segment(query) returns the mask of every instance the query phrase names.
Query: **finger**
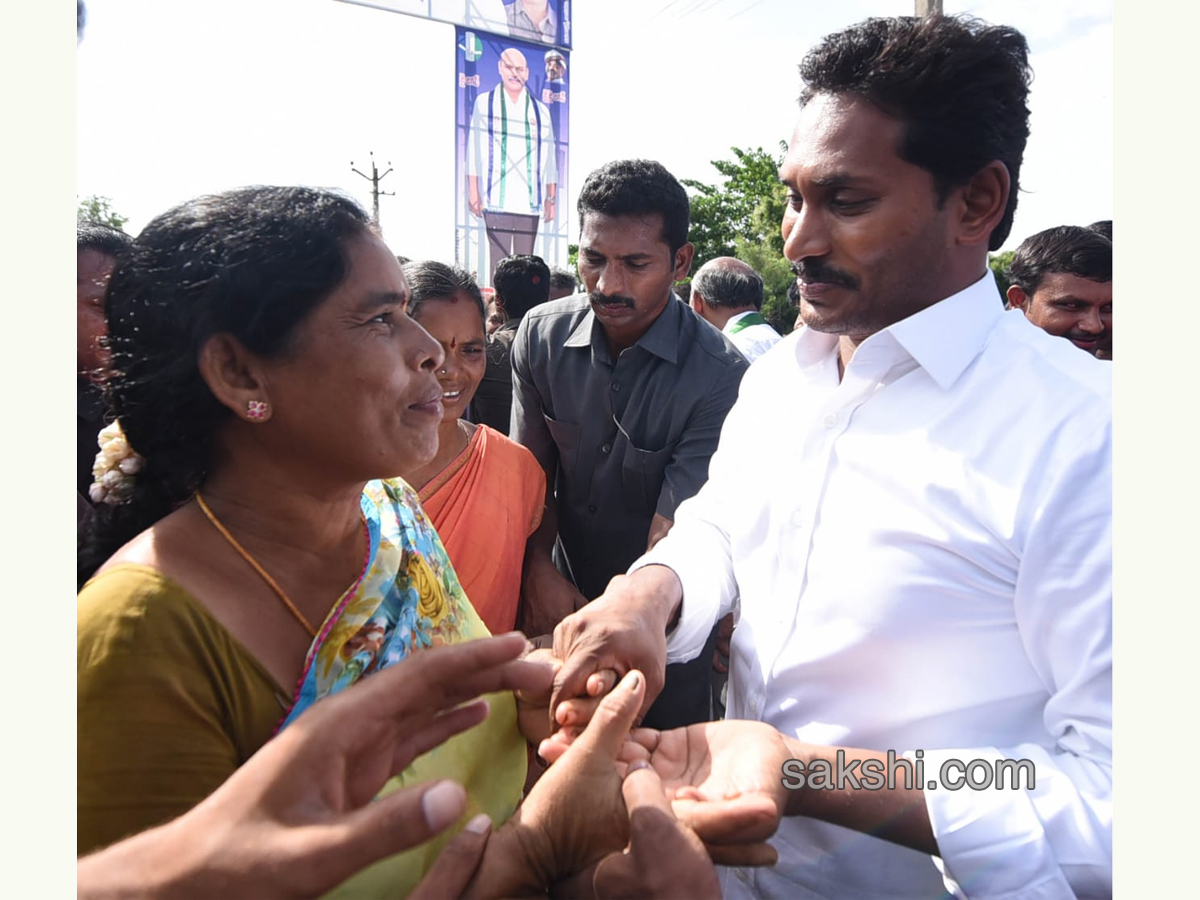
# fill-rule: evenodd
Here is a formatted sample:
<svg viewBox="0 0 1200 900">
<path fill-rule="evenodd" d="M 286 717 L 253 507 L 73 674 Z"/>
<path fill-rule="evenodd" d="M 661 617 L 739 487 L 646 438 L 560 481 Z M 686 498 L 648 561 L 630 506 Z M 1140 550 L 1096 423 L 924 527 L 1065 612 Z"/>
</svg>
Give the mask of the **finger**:
<svg viewBox="0 0 1200 900">
<path fill-rule="evenodd" d="M 677 796 L 672 805 L 676 818 L 694 830 L 706 844 L 732 845 L 761 842 L 773 835 L 778 827 L 779 812 L 774 800 L 762 794 L 746 794 L 730 799 L 698 801 Z"/>
<path fill-rule="evenodd" d="M 713 863 L 720 865 L 749 867 L 772 866 L 778 862 L 778 853 L 772 845 L 764 842 L 742 845 L 718 845 L 706 844 L 705 846 Z"/>
<path fill-rule="evenodd" d="M 615 760 L 639 712 L 646 687 L 645 678 L 639 670 L 631 670 L 610 694 L 604 697 L 590 723 L 575 743 L 585 752 L 594 752 Z"/>
<path fill-rule="evenodd" d="M 515 662 L 526 644 L 519 632 L 498 637 L 476 640 L 424 650 L 361 681 L 355 688 L 359 694 L 347 690 L 341 697 L 357 696 L 357 703 L 369 706 L 373 715 L 392 717 L 420 708 L 438 708 L 456 704 L 480 694 L 510 688 L 510 682 L 529 680 L 531 688 L 545 678 L 545 672 L 535 664 Z"/>
<path fill-rule="evenodd" d="M 602 669 L 587 678 L 586 689 L 589 697 L 599 697 L 610 692 L 619 679 L 616 669 Z"/>
<path fill-rule="evenodd" d="M 598 658 L 588 653 L 576 653 L 564 657 L 564 649 L 560 644 L 556 629 L 554 652 L 556 656 L 563 660 L 562 666 L 555 675 L 551 695 L 550 708 L 552 715 L 560 703 L 568 699 L 587 696 L 587 682 L 590 676 L 601 668 Z"/>
<path fill-rule="evenodd" d="M 319 844 L 345 873 L 342 878 L 380 859 L 425 842 L 443 831 L 461 817 L 466 808 L 466 793 L 462 785 L 447 778 L 434 782 L 415 785 L 393 792 L 350 813 L 340 816 L 329 826 L 322 829 L 325 839 Z"/>
<path fill-rule="evenodd" d="M 555 722 L 560 726 L 574 726 L 580 728 L 584 728 L 594 715 L 603 698 L 598 696 L 588 698 L 577 698 L 565 700 L 556 708 L 554 714 Z"/>
<path fill-rule="evenodd" d="M 723 662 L 719 656 L 714 655 L 713 664 L 713 670 L 720 674 L 728 674 L 728 666 Z"/>
<path fill-rule="evenodd" d="M 646 808 L 659 810 L 674 820 L 675 816 L 670 800 L 665 795 L 661 779 L 657 772 L 646 761 L 639 761 L 631 765 L 628 773 L 622 783 L 622 792 L 626 806 L 631 818 L 636 810 Z"/>
<path fill-rule="evenodd" d="M 459 897 L 473 877 L 483 857 L 491 832 L 491 822 L 486 814 L 480 814 L 467 823 L 463 831 L 452 839 L 443 849 L 432 867 L 408 896 L 408 900 L 438 900 L 449 897 Z"/>
</svg>

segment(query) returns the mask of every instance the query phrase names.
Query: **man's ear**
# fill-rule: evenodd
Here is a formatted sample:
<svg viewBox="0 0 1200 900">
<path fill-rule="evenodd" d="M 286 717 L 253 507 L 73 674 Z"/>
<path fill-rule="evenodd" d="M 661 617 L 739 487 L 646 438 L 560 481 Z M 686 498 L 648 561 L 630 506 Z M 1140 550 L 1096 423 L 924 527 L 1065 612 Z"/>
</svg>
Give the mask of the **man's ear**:
<svg viewBox="0 0 1200 900">
<path fill-rule="evenodd" d="M 260 417 L 251 415 L 251 402 L 269 404 L 271 399 L 257 359 L 232 334 L 220 333 L 209 338 L 199 350 L 198 367 L 200 374 L 216 398 L 240 418 L 246 420 L 261 421 Z"/>
<path fill-rule="evenodd" d="M 1020 309 L 1028 313 L 1027 307 L 1028 297 L 1024 290 L 1016 285 L 1010 285 L 1006 292 L 1009 308 L 1014 309 Z"/>
<path fill-rule="evenodd" d="M 693 289 L 689 298 L 689 304 L 693 310 L 698 314 L 702 313 L 704 306 L 703 298 Z"/>
<path fill-rule="evenodd" d="M 1006 166 L 998 160 L 994 160 L 977 172 L 966 185 L 958 189 L 960 214 L 956 223 L 957 228 L 956 240 L 958 244 L 971 245 L 989 242 L 991 234 L 1004 216 L 1011 187 L 1011 180 Z"/>
<path fill-rule="evenodd" d="M 682 281 L 687 279 L 693 259 L 695 249 L 693 244 L 688 242 L 677 250 L 674 257 L 674 282 Z"/>
</svg>

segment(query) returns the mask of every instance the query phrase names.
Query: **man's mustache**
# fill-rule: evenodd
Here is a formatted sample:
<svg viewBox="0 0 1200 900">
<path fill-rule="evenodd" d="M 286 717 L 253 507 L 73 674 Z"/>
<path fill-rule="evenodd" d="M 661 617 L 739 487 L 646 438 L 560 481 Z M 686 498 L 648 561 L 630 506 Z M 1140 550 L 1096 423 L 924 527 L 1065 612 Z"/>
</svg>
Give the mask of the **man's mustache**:
<svg viewBox="0 0 1200 900">
<path fill-rule="evenodd" d="M 826 283 L 839 285 L 856 290 L 859 286 L 858 280 L 849 274 L 838 269 L 816 258 L 800 260 L 791 264 L 791 270 L 800 279 L 808 283 Z"/>
<path fill-rule="evenodd" d="M 633 298 L 619 295 L 606 295 L 597 291 L 593 291 L 589 293 L 589 301 L 593 304 L 622 305 L 630 309 L 634 309 L 636 304 Z"/>
</svg>

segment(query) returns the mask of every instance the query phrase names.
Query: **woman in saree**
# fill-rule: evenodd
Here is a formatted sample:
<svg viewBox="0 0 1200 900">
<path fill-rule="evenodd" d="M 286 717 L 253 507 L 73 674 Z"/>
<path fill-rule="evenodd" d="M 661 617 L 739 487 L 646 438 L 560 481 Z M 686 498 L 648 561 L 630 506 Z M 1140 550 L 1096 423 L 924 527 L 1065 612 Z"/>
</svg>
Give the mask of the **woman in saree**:
<svg viewBox="0 0 1200 900">
<path fill-rule="evenodd" d="M 513 630 L 518 620 L 522 569 L 527 540 L 540 524 L 545 492 L 545 475 L 529 450 L 487 426 L 471 423 L 462 418 L 482 379 L 486 365 L 485 308 L 481 293 L 473 278 L 464 270 L 433 261 L 408 262 L 403 269 L 412 294 L 408 313 L 439 343 L 445 356 L 435 373 L 442 388 L 443 417 L 438 432 L 438 450 L 432 460 L 401 475 L 417 490 L 422 504 L 443 542 L 469 600 L 493 634 Z"/>
<path fill-rule="evenodd" d="M 99 508 L 81 554 L 77 628 L 78 852 L 83 854 L 181 815 L 207 797 L 277 733 L 317 703 L 428 647 L 469 641 L 487 634 L 415 493 L 393 474 L 418 468 L 435 456 L 442 417 L 441 348 L 407 313 L 409 289 L 398 263 L 356 203 L 333 193 L 303 188 L 246 188 L 188 202 L 152 220 L 114 272 L 106 298 L 113 371 L 106 390 L 117 421 L 102 432 L 91 496 Z M 446 778 L 464 785 L 467 801 L 462 823 L 483 812 L 496 824 L 513 815 L 525 777 L 525 740 L 546 736 L 549 716 L 542 697 L 520 715 L 512 693 L 488 694 L 490 716 L 417 758 L 379 792 Z M 526 876 L 531 863 L 519 848 L 541 844 L 538 878 L 554 878 L 622 835 L 580 836 L 591 815 L 576 823 L 552 784 L 491 838 L 483 867 L 501 890 Z M 434 840 L 381 861 L 339 887 L 348 896 L 405 896 L 455 831 Z M 587 852 L 561 847 L 565 837 Z"/>
</svg>

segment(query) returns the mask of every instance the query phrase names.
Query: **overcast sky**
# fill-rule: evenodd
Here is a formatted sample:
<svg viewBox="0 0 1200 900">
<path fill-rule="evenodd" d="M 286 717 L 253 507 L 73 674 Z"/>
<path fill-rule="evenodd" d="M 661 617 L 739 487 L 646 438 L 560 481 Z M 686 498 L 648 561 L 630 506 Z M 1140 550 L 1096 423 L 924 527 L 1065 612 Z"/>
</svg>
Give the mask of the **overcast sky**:
<svg viewBox="0 0 1200 900">
<path fill-rule="evenodd" d="M 395 168 L 381 185 L 396 196 L 381 198 L 381 225 L 392 248 L 408 257 L 453 257 L 453 148 L 455 39 L 453 26 L 333 0 L 209 0 L 184 3 L 159 0 L 88 0 L 88 27 L 78 51 L 78 195 L 107 195 L 135 233 L 154 215 L 197 194 L 253 183 L 303 183 L 344 188 L 370 205 L 369 183 L 350 171 L 351 159 L 363 170 L 370 152 Z M 912 1 L 813 3 L 776 0 L 584 0 L 573 4 L 570 233 L 576 239 L 575 199 L 585 173 L 611 159 L 638 155 L 658 159 L 679 178 L 717 179 L 709 160 L 730 157 L 730 146 L 774 148 L 791 134 L 799 88 L 796 63 L 821 36 L 872 15 L 911 14 Z M 1030 41 L 1034 71 L 1032 132 L 1021 178 L 1025 187 L 1009 247 L 1036 230 L 1068 222 L 1083 224 L 1112 215 L 1112 2 L 992 0 L 970 4 L 946 0 L 947 12 L 968 12 L 1020 28 Z"/>
</svg>

